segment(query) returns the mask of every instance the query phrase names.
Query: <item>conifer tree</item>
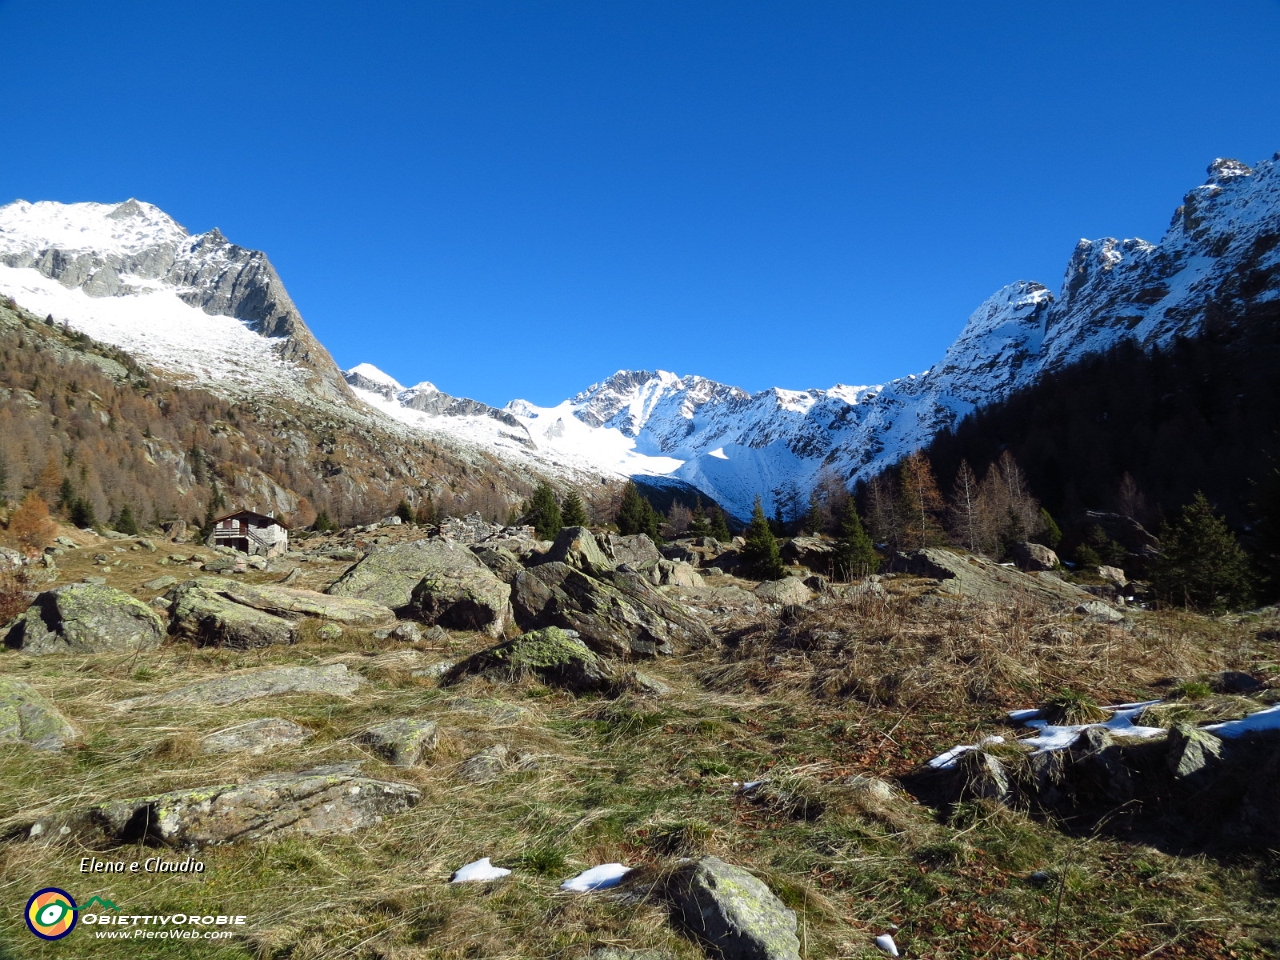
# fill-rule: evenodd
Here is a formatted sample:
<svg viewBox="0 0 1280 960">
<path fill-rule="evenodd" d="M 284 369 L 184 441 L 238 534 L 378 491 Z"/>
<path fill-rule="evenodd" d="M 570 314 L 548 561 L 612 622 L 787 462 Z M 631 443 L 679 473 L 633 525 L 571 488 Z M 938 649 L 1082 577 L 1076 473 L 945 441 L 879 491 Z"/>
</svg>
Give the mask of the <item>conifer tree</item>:
<svg viewBox="0 0 1280 960">
<path fill-rule="evenodd" d="M 846 502 L 839 524 L 836 548 L 836 574 L 846 580 L 865 577 L 877 571 L 881 561 L 872 541 L 865 529 L 857 512 L 854 498 L 850 497 Z"/>
<path fill-rule="evenodd" d="M 571 490 L 566 496 L 562 508 L 562 521 L 564 526 L 586 526 L 588 522 L 584 505 L 576 490 Z"/>
<path fill-rule="evenodd" d="M 526 522 L 534 527 L 538 538 L 544 540 L 554 539 L 563 526 L 562 514 L 552 489 L 545 481 L 538 485 L 526 508 Z"/>
<path fill-rule="evenodd" d="M 97 521 L 92 502 L 85 498 L 78 498 L 72 501 L 68 517 L 71 524 L 81 529 L 91 529 L 97 527 Z"/>
<path fill-rule="evenodd" d="M 688 531 L 689 536 L 697 538 L 711 536 L 711 526 L 703 506 L 700 496 L 697 496 Z"/>
<path fill-rule="evenodd" d="M 420 501 L 414 516 L 415 522 L 421 525 L 436 525 L 439 521 L 439 515 L 431 496 L 424 496 Z"/>
<path fill-rule="evenodd" d="M 726 543 L 732 540 L 732 534 L 728 527 L 726 518 L 724 513 L 718 505 L 713 505 L 709 515 L 710 533 L 711 537 L 722 543 Z"/>
<path fill-rule="evenodd" d="M 751 523 L 745 535 L 745 543 L 742 549 L 742 558 L 749 576 L 761 580 L 778 580 L 786 575 L 777 543 L 764 512 L 761 500 L 758 495 L 754 503 Z"/>
<path fill-rule="evenodd" d="M 633 535 L 646 532 L 650 524 L 648 515 L 653 510 L 641 495 L 635 483 L 629 479 L 624 486 L 619 507 L 615 521 L 621 535 Z"/>
<path fill-rule="evenodd" d="M 69 511 L 72 504 L 76 498 L 73 486 L 69 477 L 63 477 L 60 488 L 57 503 L 58 510 Z"/>
<path fill-rule="evenodd" d="M 822 501 L 818 490 L 816 489 L 810 493 L 808 510 L 805 517 L 804 526 L 806 531 L 813 536 L 818 536 L 822 533 L 825 526 L 825 520 Z"/>
<path fill-rule="evenodd" d="M 394 515 L 399 518 L 405 523 L 413 522 L 414 516 L 412 509 L 406 500 L 402 498 L 395 509 Z"/>
<path fill-rule="evenodd" d="M 903 520 L 903 544 L 910 549 L 924 548 L 942 543 L 944 538 L 939 518 L 945 509 L 945 503 L 939 491 L 928 458 L 920 451 L 916 451 L 904 459 L 900 468 L 899 491 L 900 510 Z"/>
<path fill-rule="evenodd" d="M 132 536 L 136 536 L 140 533 L 131 507 L 127 502 L 121 509 L 116 521 L 114 527 L 118 532 Z"/>
<path fill-rule="evenodd" d="M 36 556 L 51 542 L 56 532 L 56 526 L 50 518 L 47 503 L 34 489 L 26 495 L 14 512 L 9 522 L 9 532 L 20 544 L 27 555 Z"/>
<path fill-rule="evenodd" d="M 1217 514 L 1201 492 L 1197 492 L 1192 502 L 1184 507 L 1176 523 L 1163 525 L 1161 532 L 1161 555 L 1152 567 L 1151 582 L 1158 598 L 1167 603 L 1213 612 L 1236 608 L 1247 602 L 1251 593 L 1252 579 L 1247 557 L 1224 520 Z"/>
</svg>

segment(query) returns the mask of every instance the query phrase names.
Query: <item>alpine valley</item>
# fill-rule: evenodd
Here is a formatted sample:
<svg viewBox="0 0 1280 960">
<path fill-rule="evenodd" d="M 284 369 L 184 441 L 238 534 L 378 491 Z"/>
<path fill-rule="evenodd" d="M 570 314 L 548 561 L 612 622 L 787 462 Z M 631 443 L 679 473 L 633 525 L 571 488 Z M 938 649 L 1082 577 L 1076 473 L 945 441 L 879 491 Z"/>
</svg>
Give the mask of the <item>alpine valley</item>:
<svg viewBox="0 0 1280 960">
<path fill-rule="evenodd" d="M 164 382 L 295 421 L 294 443 L 299 458 L 346 445 L 349 460 L 378 461 L 360 477 L 393 502 L 398 495 L 444 497 L 482 465 L 492 513 L 518 502 L 538 475 L 600 491 L 620 477 L 644 477 L 652 484 L 693 487 L 742 520 L 758 495 L 770 511 L 796 512 L 825 472 L 850 486 L 891 465 L 977 409 L 990 406 L 1058 371 L 1128 340 L 1148 350 L 1273 313 L 1280 296 L 1280 169 L 1276 156 L 1253 167 L 1223 158 L 1211 163 L 1206 182 L 1187 193 L 1160 242 L 1108 238 L 1078 242 L 1058 291 L 1024 279 L 997 291 L 975 310 L 946 354 L 929 370 L 881 384 L 798 390 L 775 388 L 754 394 L 695 375 L 622 370 L 550 408 L 515 399 L 500 409 L 446 394 L 427 381 L 407 388 L 367 363 L 342 372 L 305 324 L 264 253 L 238 248 L 216 229 L 194 236 L 158 208 L 136 200 L 112 204 L 17 201 L 0 209 L 0 294 L 53 329 L 114 348 Z M 256 468 L 245 472 L 237 497 L 287 512 L 295 510 L 305 487 Z M 365 437 L 360 456 L 343 436 Z"/>
</svg>

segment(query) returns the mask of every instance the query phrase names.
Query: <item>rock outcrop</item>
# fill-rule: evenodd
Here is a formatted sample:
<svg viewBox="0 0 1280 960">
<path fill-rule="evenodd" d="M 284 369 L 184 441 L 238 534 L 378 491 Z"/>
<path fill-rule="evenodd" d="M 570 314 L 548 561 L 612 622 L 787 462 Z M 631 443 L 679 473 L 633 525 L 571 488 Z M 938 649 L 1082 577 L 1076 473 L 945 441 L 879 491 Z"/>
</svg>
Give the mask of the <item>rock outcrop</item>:
<svg viewBox="0 0 1280 960">
<path fill-rule="evenodd" d="M 30 607 L 12 623 L 6 637 L 6 645 L 29 654 L 132 652 L 152 650 L 160 647 L 164 634 L 163 623 L 151 608 L 125 593 L 101 584 L 82 583 L 65 585 L 39 594 Z"/>
<path fill-rule="evenodd" d="M 620 687 L 620 680 L 615 670 L 576 636 L 553 626 L 529 632 L 518 638 L 475 654 L 458 664 L 443 680 L 444 685 L 450 685 L 469 675 L 478 674 L 501 680 L 514 680 L 526 675 L 533 675 L 550 685 L 560 687 L 576 693 L 596 692 L 611 693 Z"/>
<path fill-rule="evenodd" d="M 29 839 L 68 837 L 91 848 L 134 843 L 191 850 L 224 844 L 282 839 L 292 836 L 320 836 L 351 833 L 415 806 L 421 800 L 420 790 L 409 785 L 371 779 L 358 775 L 350 764 L 291 773 L 274 774 L 243 784 L 218 785 L 96 805 L 62 819 L 48 818 L 28 825 L 24 833 Z"/>
<path fill-rule="evenodd" d="M 710 643 L 710 634 L 691 612 L 667 599 L 639 575 L 607 570 L 593 577 L 564 563 L 552 562 L 529 567 L 517 576 L 511 593 L 517 621 L 526 630 L 555 626 L 576 631 L 587 646 L 598 653 L 615 657 L 650 656 L 673 653 L 681 645 Z"/>
<path fill-rule="evenodd" d="M 800 960 L 800 944 L 796 935 L 797 921 L 795 913 L 784 905 L 764 883 L 747 871 L 714 857 L 704 857 L 698 860 L 679 864 L 666 879 L 662 889 L 675 921 L 688 934 L 705 945 L 723 960 Z"/>
<path fill-rule="evenodd" d="M 362 677 L 349 671 L 344 663 L 320 667 L 298 666 L 271 667 L 237 672 L 230 675 L 183 686 L 158 696 L 134 698 L 114 704 L 117 709 L 132 709 L 139 706 L 202 705 L 224 706 L 263 697 L 302 693 L 335 696 L 349 696 L 366 682 Z"/>
<path fill-rule="evenodd" d="M 25 744 L 37 750 L 58 751 L 77 735 L 74 728 L 51 702 L 27 683 L 14 678 L 0 677 L 0 743 L 16 742 Z"/>
</svg>

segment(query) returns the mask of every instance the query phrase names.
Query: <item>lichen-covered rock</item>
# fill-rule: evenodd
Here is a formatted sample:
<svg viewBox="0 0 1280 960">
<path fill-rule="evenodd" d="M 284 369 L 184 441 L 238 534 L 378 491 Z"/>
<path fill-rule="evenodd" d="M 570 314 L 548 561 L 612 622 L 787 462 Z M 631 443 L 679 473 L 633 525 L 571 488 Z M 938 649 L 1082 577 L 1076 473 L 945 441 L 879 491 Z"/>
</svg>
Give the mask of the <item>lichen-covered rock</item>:
<svg viewBox="0 0 1280 960">
<path fill-rule="evenodd" d="M 674 586 L 700 590 L 705 584 L 704 580 L 694 567 L 688 563 L 662 559 L 642 568 L 643 573 L 655 586 Z"/>
<path fill-rule="evenodd" d="M 158 696 L 128 699 L 114 705 L 119 709 L 129 709 L 142 705 L 214 705 L 223 706 L 263 697 L 299 693 L 348 696 L 366 682 L 361 676 L 350 672 L 344 663 L 320 667 L 296 666 L 271 667 L 244 671 L 184 686 Z"/>
<path fill-rule="evenodd" d="M 587 527 L 565 527 L 558 533 L 552 547 L 537 562 L 542 563 L 563 563 L 575 569 L 589 573 L 593 573 L 611 570 L 617 565 L 601 549 L 595 537 Z"/>
<path fill-rule="evenodd" d="M 583 641 L 597 653 L 614 657 L 649 656 L 672 653 L 681 645 L 700 645 L 712 642 L 709 633 L 690 611 L 666 598 L 640 575 L 608 570 L 593 576 L 562 563 L 550 562 L 531 567 L 519 573 L 512 587 L 512 601 L 518 622 L 526 631 L 552 625 L 577 632 Z"/>
<path fill-rule="evenodd" d="M 765 603 L 781 605 L 803 604 L 813 599 L 813 594 L 801 579 L 794 577 L 787 577 L 780 580 L 760 583 L 753 592 L 756 597 Z"/>
<path fill-rule="evenodd" d="M 1091 600 L 1075 606 L 1075 612 L 1082 615 L 1091 620 L 1102 623 L 1121 623 L 1125 618 L 1123 613 L 1101 600 Z"/>
<path fill-rule="evenodd" d="M 223 578 L 200 578 L 185 584 L 184 588 L 197 587 L 213 592 L 228 600 L 284 619 L 295 620 L 317 618 L 355 627 L 377 627 L 394 623 L 396 617 L 388 607 L 368 600 L 328 595 L 320 592 L 271 584 L 251 585 Z"/>
<path fill-rule="evenodd" d="M 724 960 L 800 960 L 800 945 L 796 935 L 797 923 L 795 913 L 784 905 L 763 882 L 745 870 L 713 856 L 677 865 L 663 886 L 664 897 L 669 902 L 674 920 L 690 935 L 705 944 Z"/>
<path fill-rule="evenodd" d="M 599 545 L 613 566 L 625 563 L 638 569 L 664 558 L 653 542 L 646 534 L 625 535 L 605 534 L 598 538 Z"/>
<path fill-rule="evenodd" d="M 6 637 L 7 645 L 29 654 L 131 652 L 152 650 L 160 647 L 164 634 L 163 621 L 147 605 L 123 592 L 100 584 L 79 583 L 65 585 L 39 594 L 30 607 L 12 623 Z"/>
<path fill-rule="evenodd" d="M 1015 543 L 1012 549 L 1012 558 L 1020 569 L 1026 571 L 1049 571 L 1055 569 L 1059 564 L 1059 558 L 1051 548 L 1042 544 L 1027 542 Z"/>
<path fill-rule="evenodd" d="M 288 746 L 300 744 L 313 736 L 310 730 L 288 720 L 280 718 L 260 718 L 219 730 L 202 738 L 200 742 L 201 752 L 206 754 L 243 753 L 257 756 L 280 746 Z"/>
<path fill-rule="evenodd" d="M 891 563 L 891 570 L 939 580 L 941 592 L 1001 602 L 1021 596 L 1037 599 L 1053 606 L 1076 605 L 1091 599 L 1085 592 L 1067 583 L 1051 572 L 1025 572 L 1003 566 L 987 559 L 960 553 L 944 548 L 932 547 L 898 554 Z"/>
<path fill-rule="evenodd" d="M 502 636 L 511 618 L 511 587 L 500 579 L 474 555 L 466 551 L 469 561 L 450 567 L 442 566 L 424 576 L 412 592 L 409 611 L 424 622 L 452 629 L 479 631 L 496 638 Z"/>
<path fill-rule="evenodd" d="M 359 776 L 349 764 L 294 773 L 273 774 L 247 783 L 181 790 L 159 795 L 100 804 L 71 815 L 61 824 L 55 819 L 33 823 L 25 830 L 29 838 L 68 836 L 90 847 L 135 843 L 189 850 L 247 841 L 277 840 L 292 836 L 320 836 L 352 833 L 417 805 L 422 793 L 410 785 L 376 780 Z"/>
<path fill-rule="evenodd" d="M 170 603 L 170 634 L 203 646 L 223 646 L 241 649 L 248 649 L 295 642 L 298 636 L 294 622 L 239 603 L 227 597 L 224 592 L 199 585 L 203 582 L 222 583 L 226 581 L 204 579 L 188 581 L 173 588 L 166 596 Z"/>
<path fill-rule="evenodd" d="M 788 539 L 780 545 L 780 554 L 785 564 L 803 566 L 816 573 L 829 574 L 835 569 L 835 547 L 834 542 L 811 536 L 801 536 Z"/>
<path fill-rule="evenodd" d="M 438 724 L 433 721 L 414 718 L 399 718 L 371 727 L 357 736 L 356 741 L 366 746 L 395 766 L 408 767 L 416 765 L 422 758 L 423 754 L 435 749 L 439 741 Z"/>
<path fill-rule="evenodd" d="M 0 742 L 22 742 L 37 750 L 58 751 L 75 736 L 75 728 L 46 698 L 24 681 L 0 676 Z"/>
<path fill-rule="evenodd" d="M 345 573 L 326 590 L 329 595 L 369 600 L 399 612 L 409 607 L 416 587 L 426 576 L 481 564 L 464 545 L 441 540 L 423 540 L 376 548 Z"/>
<path fill-rule="evenodd" d="M 473 546 L 472 551 L 483 564 L 487 567 L 504 583 L 510 584 L 523 567 L 517 555 L 509 550 L 502 547 L 485 544 Z"/>
<path fill-rule="evenodd" d="M 459 777 L 472 783 L 485 783 L 498 779 L 510 768 L 509 757 L 510 750 L 503 744 L 494 744 L 464 761 L 459 767 L 458 772 Z"/>
<path fill-rule="evenodd" d="M 443 680 L 443 685 L 449 685 L 470 674 L 482 674 L 496 679 L 511 680 L 526 675 L 534 675 L 545 682 L 577 693 L 590 692 L 611 693 L 619 686 L 619 679 L 614 670 L 576 636 L 556 627 L 549 627 L 529 632 L 518 638 L 477 653 L 457 665 Z"/>
<path fill-rule="evenodd" d="M 1170 771 L 1175 778 L 1183 779 L 1193 777 L 1216 765 L 1222 756 L 1222 741 L 1212 733 L 1191 725 L 1177 724 L 1170 730 L 1167 741 L 1167 763 Z"/>
</svg>

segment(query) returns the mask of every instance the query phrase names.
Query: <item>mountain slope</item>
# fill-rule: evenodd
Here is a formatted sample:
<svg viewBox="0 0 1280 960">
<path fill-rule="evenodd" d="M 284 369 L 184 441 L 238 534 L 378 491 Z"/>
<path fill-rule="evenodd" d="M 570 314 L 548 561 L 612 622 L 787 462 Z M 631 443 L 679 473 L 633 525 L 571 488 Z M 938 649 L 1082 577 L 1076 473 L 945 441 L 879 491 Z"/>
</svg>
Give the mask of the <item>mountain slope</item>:
<svg viewBox="0 0 1280 960">
<path fill-rule="evenodd" d="M 1280 296 L 1280 176 L 1275 157 L 1252 168 L 1231 159 L 1213 162 L 1206 183 L 1188 192 L 1159 245 L 1136 239 L 1079 241 L 1056 294 L 1042 284 L 1022 280 L 996 292 L 977 308 L 939 362 L 925 372 L 877 385 L 795 391 L 775 388 L 754 394 L 703 377 L 623 370 L 551 408 L 516 399 L 500 409 L 445 393 L 429 382 L 407 388 L 367 363 L 341 374 L 302 322 L 265 255 L 231 245 L 217 230 L 194 237 L 156 208 L 133 200 L 121 205 L 16 203 L 0 209 L 0 294 L 219 391 L 241 395 L 277 392 L 302 399 L 352 423 L 374 422 L 398 435 L 422 435 L 499 457 L 517 471 L 548 473 L 582 485 L 627 475 L 665 477 L 697 487 L 743 518 L 759 494 L 770 511 L 798 512 L 824 472 L 850 484 L 882 469 L 965 417 L 1089 356 L 1128 341 L 1147 349 L 1212 328 L 1237 325 Z"/>
<path fill-rule="evenodd" d="M 217 229 L 195 236 L 151 204 L 130 200 L 117 205 L 16 202 L 0 208 L 0 291 L 38 314 L 51 314 L 96 338 L 202 382 L 234 383 L 251 390 L 265 381 L 288 389 L 299 379 L 311 393 L 335 401 L 351 396 L 333 360 L 307 328 L 266 255 L 231 244 Z"/>
</svg>

